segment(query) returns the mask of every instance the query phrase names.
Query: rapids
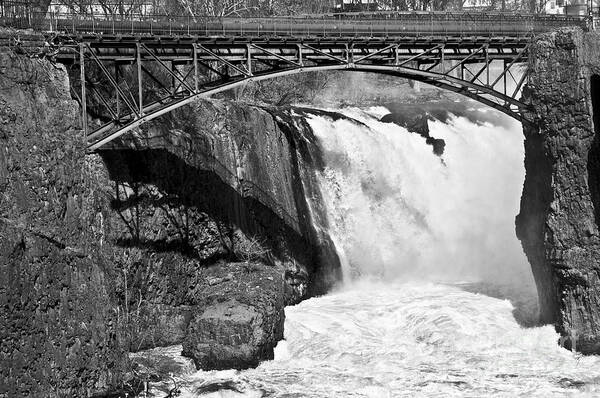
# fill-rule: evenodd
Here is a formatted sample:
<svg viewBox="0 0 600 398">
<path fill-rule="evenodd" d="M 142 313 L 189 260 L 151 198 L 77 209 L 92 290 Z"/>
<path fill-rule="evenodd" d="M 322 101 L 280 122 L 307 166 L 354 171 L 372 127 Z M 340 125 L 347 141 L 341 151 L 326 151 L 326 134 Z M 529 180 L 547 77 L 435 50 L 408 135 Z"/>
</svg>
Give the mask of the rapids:
<svg viewBox="0 0 600 398">
<path fill-rule="evenodd" d="M 532 275 L 514 231 L 514 218 L 517 213 L 524 175 L 521 125 L 491 111 L 471 110 L 466 116 L 453 116 L 444 121 L 430 121 L 431 136 L 446 140 L 446 150 L 441 158 L 433 154 L 425 139 L 393 124 L 382 123 L 377 120 L 388 111 L 383 108 L 341 110 L 348 118 L 335 121 L 317 115 L 308 120 L 320 141 L 326 166 L 319 176 L 333 238 L 343 263 L 345 281 L 337 290 L 325 296 L 313 298 L 286 309 L 285 339 L 277 346 L 274 359 L 248 371 L 197 372 L 180 381 L 184 397 L 374 397 L 511 397 L 600 396 L 600 357 L 584 357 L 561 348 L 553 326 L 536 326 L 536 293 Z M 220 381 L 226 388 L 198 395 L 203 386 Z"/>
<path fill-rule="evenodd" d="M 195 388 L 218 381 L 231 381 L 239 392 L 224 390 L 200 396 L 213 397 L 362 397 L 377 398 L 400 397 L 539 397 L 576 396 L 591 397 L 600 395 L 600 361 L 595 357 L 578 356 L 558 346 L 558 337 L 552 326 L 524 328 L 517 323 L 512 313 L 513 307 L 509 301 L 469 292 L 457 286 L 434 283 L 389 283 L 362 280 L 324 297 L 314 298 L 286 310 L 285 340 L 277 346 L 275 360 L 263 363 L 256 369 L 246 371 L 198 372 L 184 382 L 187 397 L 196 397 Z"/>
</svg>

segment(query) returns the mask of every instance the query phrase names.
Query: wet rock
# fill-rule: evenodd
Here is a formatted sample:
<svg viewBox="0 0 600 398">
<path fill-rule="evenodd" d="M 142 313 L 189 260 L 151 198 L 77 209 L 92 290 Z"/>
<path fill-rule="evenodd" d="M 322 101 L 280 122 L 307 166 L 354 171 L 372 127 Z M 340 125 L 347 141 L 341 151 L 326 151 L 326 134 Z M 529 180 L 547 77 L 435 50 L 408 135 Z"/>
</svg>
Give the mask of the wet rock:
<svg viewBox="0 0 600 398">
<path fill-rule="evenodd" d="M 438 156 L 442 156 L 444 152 L 446 143 L 445 144 L 445 140 L 436 138 L 429 137 L 425 139 L 427 144 L 432 146 L 434 154 Z"/>
<path fill-rule="evenodd" d="M 286 112 L 218 101 L 201 101 L 165 116 L 162 120 L 145 125 L 142 131 L 115 142 L 97 157 L 98 168 L 106 167 L 108 177 L 104 188 L 113 198 L 112 205 L 115 212 L 108 214 L 103 224 L 110 226 L 109 240 L 122 248 L 124 256 L 116 256 L 114 268 L 127 273 L 116 286 L 117 297 L 130 312 L 129 350 L 134 351 L 169 345 L 186 343 L 190 325 L 203 333 L 205 327 L 213 327 L 211 319 L 204 319 L 197 313 L 218 294 L 218 302 L 232 298 L 257 313 L 251 327 L 263 327 L 270 335 L 248 344 L 260 347 L 247 350 L 246 357 L 237 361 L 248 366 L 271 356 L 271 345 L 281 338 L 281 319 L 271 322 L 271 315 L 257 299 L 245 299 L 262 295 L 277 302 L 276 309 L 270 311 L 279 314 L 281 306 L 294 304 L 311 295 L 323 293 L 339 279 L 340 271 L 337 254 L 326 232 L 326 219 L 319 203 L 320 194 L 314 173 L 322 166 L 314 135 L 304 120 Z M 253 283 L 262 279 L 270 282 L 268 286 Z M 216 359 L 211 362 L 223 367 L 224 360 Z M 265 321 L 255 321 L 259 315 Z"/>
<path fill-rule="evenodd" d="M 438 139 L 430 136 L 430 132 L 428 124 L 430 117 L 427 111 L 416 112 L 413 110 L 409 112 L 391 113 L 384 116 L 380 119 L 381 122 L 388 123 L 394 123 L 405 128 L 410 132 L 417 133 L 426 139 L 426 144 L 431 145 L 434 153 L 438 156 L 443 155 L 445 147 L 445 141 L 442 139 Z"/>
<path fill-rule="evenodd" d="M 260 398 L 266 396 L 266 394 L 264 390 L 251 389 L 246 386 L 243 386 L 231 380 L 207 382 L 193 389 L 193 391 L 196 396 L 209 398 L 212 397 L 222 397 L 224 396 L 234 398 L 238 397 L 241 398 Z"/>
<path fill-rule="evenodd" d="M 428 125 L 429 115 L 425 112 L 410 112 L 410 114 L 400 113 L 391 113 L 383 116 L 379 121 L 386 123 L 394 123 L 410 131 L 418 134 L 425 138 L 430 137 L 429 132 L 430 133 Z"/>
<path fill-rule="evenodd" d="M 142 379 L 148 382 L 154 382 L 169 381 L 174 378 L 188 375 L 195 372 L 196 368 L 191 360 L 180 355 L 182 350 L 181 344 L 176 346 L 162 347 L 130 354 L 130 358 L 133 364 L 133 368 L 138 378 Z"/>
</svg>

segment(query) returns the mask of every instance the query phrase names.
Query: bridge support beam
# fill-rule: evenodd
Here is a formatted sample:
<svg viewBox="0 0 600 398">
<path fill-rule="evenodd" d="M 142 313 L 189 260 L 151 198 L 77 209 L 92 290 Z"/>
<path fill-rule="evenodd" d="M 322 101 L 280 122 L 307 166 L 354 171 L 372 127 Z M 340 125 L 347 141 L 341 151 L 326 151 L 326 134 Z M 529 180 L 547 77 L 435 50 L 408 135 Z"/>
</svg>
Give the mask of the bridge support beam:
<svg viewBox="0 0 600 398">
<path fill-rule="evenodd" d="M 143 98 L 143 89 L 142 68 L 141 51 L 141 47 L 140 43 L 137 43 L 136 48 L 136 53 L 137 61 L 136 59 L 137 73 L 137 79 L 138 97 L 139 113 L 142 117 L 144 113 Z"/>
<path fill-rule="evenodd" d="M 87 134 L 91 150 L 98 148 L 99 142 L 108 142 L 131 128 L 164 113 L 164 108 L 173 109 L 194 99 L 228 89 L 251 80 L 255 81 L 306 71 L 347 70 L 388 74 L 416 80 L 460 93 L 497 109 L 521 121 L 525 121 L 520 112 L 528 106 L 517 99 L 526 76 L 513 77 L 513 68 L 527 61 L 528 40 L 508 44 L 488 39 L 454 43 L 430 41 L 419 43 L 391 39 L 387 41 L 350 40 L 338 42 L 318 40 L 289 43 L 268 41 L 229 43 L 193 41 L 185 46 L 178 42 L 169 46 L 162 42 L 140 41 L 112 43 L 102 42 L 83 44 L 78 61 L 85 70 L 85 63 L 91 61 L 102 73 L 108 84 L 101 87 L 109 101 L 101 101 L 101 105 L 111 109 L 105 113 L 118 116 L 107 120 L 104 126 Z M 110 74 L 107 68 L 111 64 L 125 66 L 121 73 Z M 501 73 L 491 73 L 492 65 L 502 63 Z M 508 93 L 509 75 L 517 85 Z M 126 105 L 125 113 L 119 109 L 121 101 Z M 132 93 L 130 87 L 137 86 L 137 93 Z M 486 72 L 485 83 L 479 77 Z M 90 100 L 90 93 L 86 90 L 85 95 Z M 502 79 L 502 87 L 496 88 Z M 453 76 L 458 69 L 459 76 Z"/>
<path fill-rule="evenodd" d="M 80 69 L 81 99 L 82 125 L 85 139 L 87 140 L 88 134 L 87 109 L 87 102 L 86 83 L 85 60 L 85 44 L 81 43 L 79 47 L 79 51 L 80 63 L 79 62 Z"/>
</svg>

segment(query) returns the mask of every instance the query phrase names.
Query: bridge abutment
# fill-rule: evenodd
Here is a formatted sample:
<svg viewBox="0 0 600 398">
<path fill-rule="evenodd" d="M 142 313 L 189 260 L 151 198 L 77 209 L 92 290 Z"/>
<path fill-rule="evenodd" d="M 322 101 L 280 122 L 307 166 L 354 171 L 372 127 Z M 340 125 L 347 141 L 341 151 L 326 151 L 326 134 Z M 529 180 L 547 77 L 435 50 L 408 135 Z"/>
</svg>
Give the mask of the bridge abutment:
<svg viewBox="0 0 600 398">
<path fill-rule="evenodd" d="M 565 29 L 537 37 L 530 51 L 530 82 L 522 94 L 532 105 L 531 118 L 536 122 L 531 126 L 524 126 L 526 175 L 520 213 L 516 221 L 517 233 L 530 262 L 536 282 L 540 301 L 541 322 L 554 323 L 566 346 L 587 354 L 600 353 L 600 238 L 598 216 L 598 195 L 599 183 L 597 122 L 599 117 L 598 101 L 600 93 L 595 92 L 600 88 L 594 75 L 600 72 L 600 36 L 596 33 L 583 33 L 578 30 Z"/>
</svg>

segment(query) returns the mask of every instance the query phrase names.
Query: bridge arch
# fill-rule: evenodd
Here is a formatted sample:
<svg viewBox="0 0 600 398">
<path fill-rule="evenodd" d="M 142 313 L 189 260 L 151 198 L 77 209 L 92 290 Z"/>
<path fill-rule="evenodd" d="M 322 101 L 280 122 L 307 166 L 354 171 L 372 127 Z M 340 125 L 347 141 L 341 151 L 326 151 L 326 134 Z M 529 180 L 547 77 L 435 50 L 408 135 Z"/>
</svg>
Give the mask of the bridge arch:
<svg viewBox="0 0 600 398">
<path fill-rule="evenodd" d="M 113 119 L 90 133 L 86 122 L 85 126 L 89 150 L 93 151 L 122 135 L 155 118 L 192 102 L 247 83 L 307 72 L 342 70 L 390 75 L 418 81 L 458 93 L 501 111 L 522 122 L 529 122 L 521 113 L 528 107 L 517 98 L 527 76 L 526 70 L 514 71 L 526 64 L 529 39 L 516 41 L 509 45 L 487 38 L 482 40 L 460 41 L 452 45 L 435 41 L 400 43 L 396 40 L 368 40 L 359 42 L 269 43 L 221 44 L 213 42 L 210 47 L 206 44 L 190 43 L 181 50 L 181 42 L 174 43 L 172 51 L 165 51 L 163 43 L 146 44 L 138 40 L 130 43 L 84 43 L 80 45 L 77 58 L 80 72 L 82 110 L 86 112 L 86 98 L 94 88 L 86 74 L 86 64 L 93 64 L 104 75 L 116 97 L 120 99 L 125 112 L 111 109 L 110 101 L 95 91 Z M 124 90 L 118 72 L 110 73 L 110 62 L 115 68 L 124 63 L 134 66 L 138 89 L 137 98 Z M 153 103 L 144 103 L 144 80 L 147 76 L 157 82 L 170 94 Z M 151 62 L 171 78 L 171 87 L 166 87 L 145 65 Z M 491 65 L 500 63 L 495 73 L 490 73 Z M 511 79 L 514 90 L 507 90 L 507 82 Z M 201 69 L 203 74 L 213 78 L 200 79 Z M 183 69 L 175 65 L 186 65 Z"/>
<path fill-rule="evenodd" d="M 301 67 L 251 76 L 232 82 L 227 82 L 186 96 L 166 104 L 155 103 L 148 105 L 143 115 L 124 124 L 120 125 L 114 121 L 103 126 L 88 136 L 88 149 L 93 151 L 145 123 L 201 98 L 206 98 L 218 93 L 236 88 L 248 83 L 281 77 L 300 73 L 324 71 L 349 71 L 382 74 L 409 79 L 421 82 L 454 92 L 496 109 L 524 123 L 530 122 L 520 114 L 520 109 L 525 109 L 526 105 L 512 97 L 488 87 L 450 76 L 442 76 L 438 73 L 414 70 L 410 68 L 399 68 L 384 66 L 362 65 L 330 65 L 326 66 Z"/>
</svg>

